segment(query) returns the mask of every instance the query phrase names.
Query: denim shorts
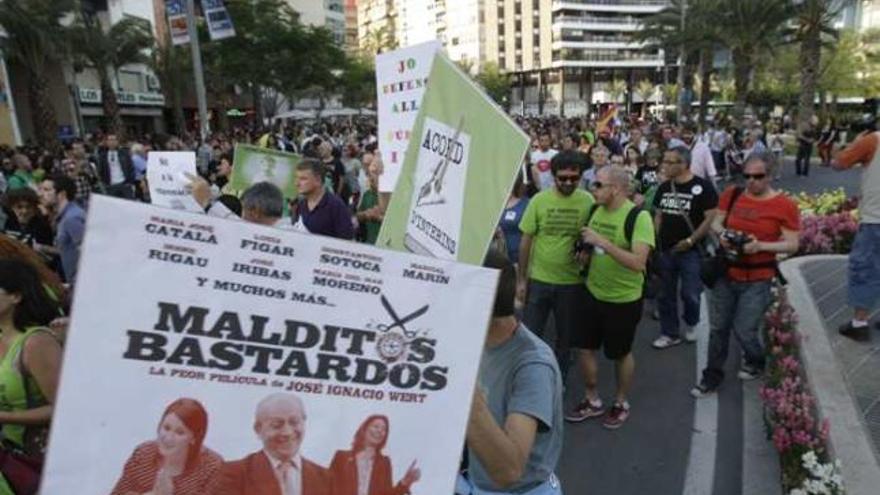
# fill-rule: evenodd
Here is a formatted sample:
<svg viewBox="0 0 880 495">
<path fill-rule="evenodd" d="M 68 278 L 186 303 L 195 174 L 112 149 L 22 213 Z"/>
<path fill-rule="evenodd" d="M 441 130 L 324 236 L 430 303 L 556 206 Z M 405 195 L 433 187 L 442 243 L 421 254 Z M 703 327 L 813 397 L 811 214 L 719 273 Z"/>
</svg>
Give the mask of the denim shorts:
<svg viewBox="0 0 880 495">
<path fill-rule="evenodd" d="M 861 224 L 855 239 L 849 257 L 848 303 L 854 308 L 872 310 L 880 300 L 880 224 Z"/>
<path fill-rule="evenodd" d="M 455 495 L 563 495 L 561 484 L 555 474 L 551 474 L 550 479 L 547 481 L 527 491 L 523 492 L 488 491 L 480 489 L 473 485 L 468 479 L 461 475 L 458 476 L 455 489 Z"/>
</svg>

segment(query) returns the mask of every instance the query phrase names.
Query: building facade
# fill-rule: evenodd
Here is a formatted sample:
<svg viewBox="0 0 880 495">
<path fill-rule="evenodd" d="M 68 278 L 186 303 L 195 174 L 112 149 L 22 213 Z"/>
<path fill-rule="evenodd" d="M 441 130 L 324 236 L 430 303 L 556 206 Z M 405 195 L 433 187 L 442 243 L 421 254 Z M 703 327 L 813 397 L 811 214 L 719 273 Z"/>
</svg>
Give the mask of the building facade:
<svg viewBox="0 0 880 495">
<path fill-rule="evenodd" d="M 514 75 L 515 89 L 511 95 L 512 109 L 515 113 L 583 115 L 591 110 L 586 103 L 608 103 L 612 99 L 610 89 L 614 81 L 622 81 L 630 90 L 636 82 L 646 78 L 658 83 L 664 78 L 665 56 L 662 50 L 649 48 L 633 39 L 645 18 L 661 11 L 668 4 L 667 0 L 494 0 L 485 6 L 485 44 L 488 59 L 495 60 L 503 70 Z M 622 100 L 617 103 L 632 103 Z"/>
<path fill-rule="evenodd" d="M 303 24 L 311 26 L 327 28 L 332 33 L 337 45 L 341 47 L 345 46 L 346 32 L 346 20 L 344 0 L 287 0 L 287 2 L 300 16 L 300 20 Z"/>
</svg>

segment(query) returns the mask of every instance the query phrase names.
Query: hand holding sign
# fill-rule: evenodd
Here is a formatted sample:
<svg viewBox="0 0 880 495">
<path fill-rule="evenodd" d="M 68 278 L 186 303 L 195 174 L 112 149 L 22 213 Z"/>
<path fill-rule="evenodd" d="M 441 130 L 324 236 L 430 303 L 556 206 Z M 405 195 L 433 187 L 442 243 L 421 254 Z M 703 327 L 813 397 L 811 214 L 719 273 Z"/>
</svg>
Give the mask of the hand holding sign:
<svg viewBox="0 0 880 495">
<path fill-rule="evenodd" d="M 206 180 L 199 176 L 185 172 L 184 175 L 190 182 L 185 187 L 191 194 L 196 203 L 203 209 L 207 207 L 211 199 L 212 195 L 210 185 Z"/>
<path fill-rule="evenodd" d="M 194 152 L 150 152 L 148 156 L 147 177 L 149 185 L 151 201 L 155 205 L 169 208 L 194 212 L 200 212 L 204 209 L 192 199 L 187 188 L 189 176 L 196 176 L 195 157 Z"/>
</svg>

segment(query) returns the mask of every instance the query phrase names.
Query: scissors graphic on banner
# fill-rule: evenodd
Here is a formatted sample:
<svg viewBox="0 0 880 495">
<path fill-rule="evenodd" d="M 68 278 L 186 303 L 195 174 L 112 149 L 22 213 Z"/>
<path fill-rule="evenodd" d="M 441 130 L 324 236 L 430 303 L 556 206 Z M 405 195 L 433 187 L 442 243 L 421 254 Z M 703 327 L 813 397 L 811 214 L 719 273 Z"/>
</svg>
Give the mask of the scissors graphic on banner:
<svg viewBox="0 0 880 495">
<path fill-rule="evenodd" d="M 416 331 L 408 331 L 405 324 L 421 316 L 427 312 L 429 308 L 429 304 L 424 306 L 404 317 L 401 319 L 384 294 L 380 296 L 382 305 L 392 318 L 392 321 L 390 325 L 382 324 L 377 325 L 377 329 L 382 332 L 388 332 L 388 331 L 399 327 L 403 333 L 408 338 L 413 338 L 417 335 Z"/>
</svg>

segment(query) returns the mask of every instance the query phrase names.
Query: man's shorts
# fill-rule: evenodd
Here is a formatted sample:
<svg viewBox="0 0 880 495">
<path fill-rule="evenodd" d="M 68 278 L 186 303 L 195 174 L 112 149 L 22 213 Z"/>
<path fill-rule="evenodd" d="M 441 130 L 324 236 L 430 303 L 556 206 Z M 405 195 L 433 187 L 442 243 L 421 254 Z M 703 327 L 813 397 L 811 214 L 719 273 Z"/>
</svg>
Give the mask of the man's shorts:
<svg viewBox="0 0 880 495">
<path fill-rule="evenodd" d="M 623 358 L 631 352 L 637 326 L 642 316 L 642 300 L 626 303 L 610 303 L 597 300 L 587 288 L 585 302 L 579 319 L 580 327 L 571 337 L 571 345 L 575 348 L 594 350 L 603 349 L 606 357 L 612 360 L 617 360 Z"/>
</svg>

